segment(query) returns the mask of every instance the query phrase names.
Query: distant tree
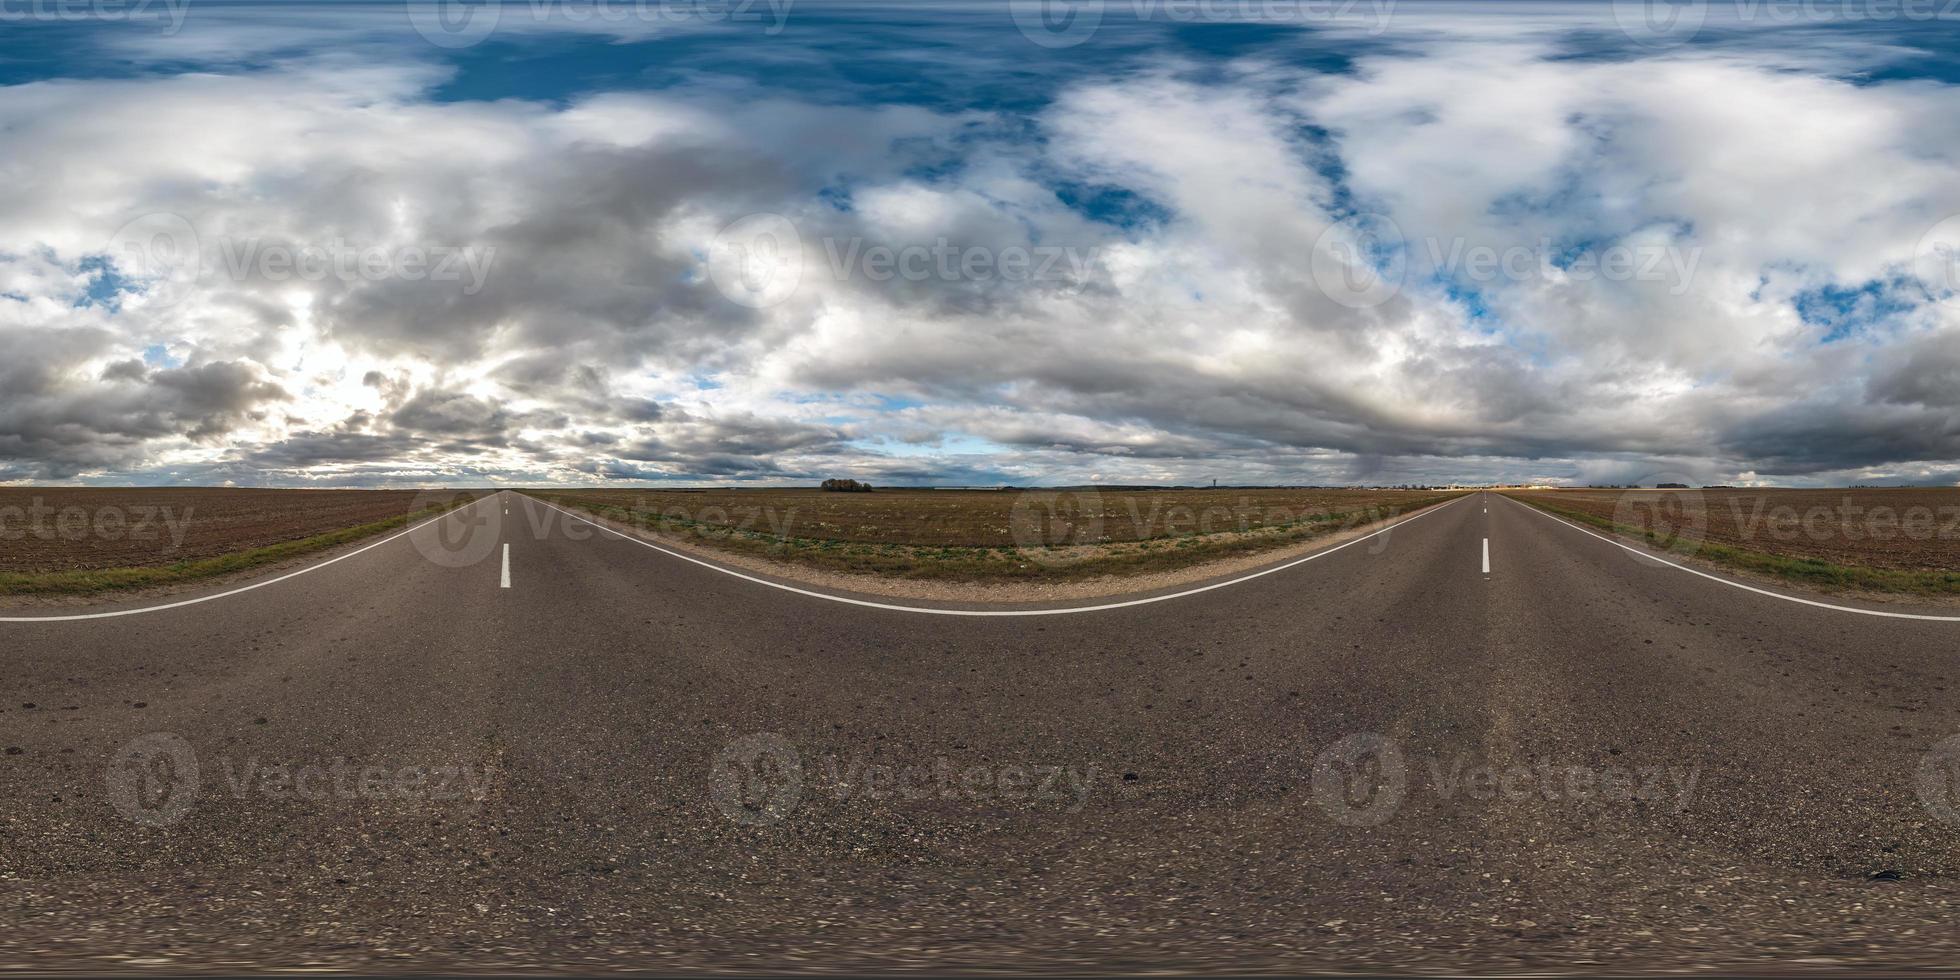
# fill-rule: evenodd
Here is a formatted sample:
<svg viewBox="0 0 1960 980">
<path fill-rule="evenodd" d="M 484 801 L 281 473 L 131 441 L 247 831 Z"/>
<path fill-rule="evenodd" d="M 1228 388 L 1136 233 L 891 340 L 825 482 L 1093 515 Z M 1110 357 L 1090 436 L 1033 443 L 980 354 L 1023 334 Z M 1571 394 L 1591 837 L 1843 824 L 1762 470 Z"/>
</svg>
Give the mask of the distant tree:
<svg viewBox="0 0 1960 980">
<path fill-rule="evenodd" d="M 851 479 L 838 479 L 825 479 L 820 486 L 823 491 L 845 492 L 870 492 L 874 489 L 870 484 Z"/>
<path fill-rule="evenodd" d="M 1687 489 L 1691 488 L 1687 484 L 1679 483 L 1658 483 L 1656 489 Z"/>
</svg>

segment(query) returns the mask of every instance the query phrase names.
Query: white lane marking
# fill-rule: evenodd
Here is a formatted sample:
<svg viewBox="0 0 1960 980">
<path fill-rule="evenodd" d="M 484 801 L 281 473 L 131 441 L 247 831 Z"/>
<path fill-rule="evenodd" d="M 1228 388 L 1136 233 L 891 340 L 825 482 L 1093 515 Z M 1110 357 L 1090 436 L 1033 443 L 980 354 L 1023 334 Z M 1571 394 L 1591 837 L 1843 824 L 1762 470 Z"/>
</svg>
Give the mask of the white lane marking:
<svg viewBox="0 0 1960 980">
<path fill-rule="evenodd" d="M 1278 566 L 1226 581 L 1171 594 L 1090 606 L 1037 609 L 993 610 L 969 610 L 911 606 L 857 599 L 804 589 L 737 572 L 660 546 L 587 519 L 542 500 L 537 501 L 552 510 L 626 540 L 696 565 L 757 584 L 810 597 L 869 608 L 934 615 L 977 617 L 1013 617 L 1063 615 L 1112 610 L 1172 600 L 1234 585 L 1279 572 L 1334 553 L 1368 540 L 1452 505 L 1462 498 L 1456 498 L 1415 513 L 1367 535 Z"/>
<path fill-rule="evenodd" d="M 273 585 L 324 568 L 374 549 L 449 517 L 457 515 L 487 498 L 482 498 L 462 508 L 450 511 L 383 539 L 346 554 L 282 576 L 218 594 L 153 606 L 99 613 L 38 617 L 0 617 L 0 623 L 26 623 L 61 622 L 115 618 L 162 611 L 218 600 Z"/>
<path fill-rule="evenodd" d="M 1490 563 L 1489 542 L 1486 536 L 1482 542 L 1482 574 L 1489 575 L 1491 570 Z"/>
<path fill-rule="evenodd" d="M 1836 611 L 1878 617 L 1937 622 L 1960 622 L 1960 616 L 1941 616 L 1865 609 L 1839 605 L 1782 594 L 1731 580 L 1657 557 L 1650 550 L 1631 546 L 1519 501 L 1511 500 L 1515 504 L 1560 524 L 1599 539 L 1622 549 L 1675 569 L 1728 586 L 1776 599 Z"/>
<path fill-rule="evenodd" d="M 504 543 L 502 549 L 501 589 L 511 589 L 510 552 L 510 544 Z"/>
</svg>

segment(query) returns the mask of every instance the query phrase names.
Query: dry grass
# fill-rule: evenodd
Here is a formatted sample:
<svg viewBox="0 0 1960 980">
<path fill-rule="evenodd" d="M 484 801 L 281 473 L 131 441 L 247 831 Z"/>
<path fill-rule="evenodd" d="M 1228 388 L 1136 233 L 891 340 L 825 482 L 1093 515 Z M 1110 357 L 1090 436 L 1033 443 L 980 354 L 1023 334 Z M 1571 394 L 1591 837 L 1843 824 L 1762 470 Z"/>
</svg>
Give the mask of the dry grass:
<svg viewBox="0 0 1960 980">
<path fill-rule="evenodd" d="M 650 531 L 686 535 L 718 549 L 837 572 L 962 581 L 1063 580 L 1176 569 L 1222 558 L 1275 549 L 1400 514 L 1450 498 L 1449 492 L 1304 489 L 1218 490 L 967 491 L 883 490 L 873 493 L 829 493 L 813 490 L 593 490 L 532 492 L 534 496 Z"/>
<path fill-rule="evenodd" d="M 246 570 L 310 554 L 392 530 L 482 496 L 475 492 L 247 490 L 190 488 L 138 489 L 0 488 L 0 595 L 83 594 L 185 583 Z"/>
<path fill-rule="evenodd" d="M 1513 491 L 1508 495 L 1553 513 L 1644 540 L 1677 553 L 1807 584 L 1882 592 L 1918 594 L 1960 594 L 1960 488 L 1901 488 L 1897 489 L 1809 490 L 1766 489 Z"/>
</svg>

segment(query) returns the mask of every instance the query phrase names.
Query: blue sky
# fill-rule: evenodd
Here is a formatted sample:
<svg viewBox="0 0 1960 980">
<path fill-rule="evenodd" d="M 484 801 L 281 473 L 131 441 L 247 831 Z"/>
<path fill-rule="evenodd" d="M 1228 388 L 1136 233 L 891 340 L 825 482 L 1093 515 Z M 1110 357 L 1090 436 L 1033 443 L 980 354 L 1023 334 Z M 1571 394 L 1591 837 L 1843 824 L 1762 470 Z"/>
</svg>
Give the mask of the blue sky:
<svg viewBox="0 0 1960 980">
<path fill-rule="evenodd" d="M 1960 234 L 1959 25 L 1912 5 L 1158 0 L 943 3 L 734 2 L 112 3 L 65 9 L 16 0 L 0 6 L 0 153 L 12 178 L 0 191 L 0 341 L 23 354 L 0 369 L 0 481 L 398 485 L 427 483 L 802 482 L 838 474 L 887 483 L 1387 483 L 1448 480 L 1960 482 Z"/>
</svg>

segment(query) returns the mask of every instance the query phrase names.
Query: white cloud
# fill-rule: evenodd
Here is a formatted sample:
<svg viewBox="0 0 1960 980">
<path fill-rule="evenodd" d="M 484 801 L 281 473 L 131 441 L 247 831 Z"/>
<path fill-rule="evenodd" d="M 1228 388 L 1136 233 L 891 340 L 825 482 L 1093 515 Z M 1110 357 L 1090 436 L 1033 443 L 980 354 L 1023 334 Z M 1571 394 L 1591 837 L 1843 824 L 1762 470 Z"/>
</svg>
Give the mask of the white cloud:
<svg viewBox="0 0 1960 980">
<path fill-rule="evenodd" d="M 443 72 L 415 62 L 310 56 L 247 71 L 27 84 L 0 91 L 9 183 L 0 189 L 0 326 L 27 352 L 0 393 L 0 479 L 257 473 L 270 480 L 463 478 L 799 479 L 832 472 L 881 478 L 1304 481 L 1600 474 L 1651 465 L 1713 479 L 1938 473 L 1960 450 L 1944 398 L 1960 327 L 1952 297 L 1932 302 L 1908 277 L 1922 235 L 1959 208 L 1960 96 L 1932 81 L 1860 83 L 1736 49 L 1618 59 L 1562 58 L 1551 39 L 1407 40 L 1334 75 L 1250 61 L 1216 72 L 1175 64 L 1074 82 L 1033 115 L 795 101 L 714 87 L 597 95 L 568 102 L 434 102 Z M 703 264 L 730 221 L 768 211 L 796 226 L 802 278 L 785 302 L 752 310 L 721 295 Z M 201 277 L 181 298 L 131 282 L 117 304 L 98 255 L 133 217 L 178 214 L 198 233 Z M 1327 295 L 1313 259 L 1357 212 L 1385 213 L 1402 235 L 1406 280 L 1384 303 L 1356 308 Z M 396 260 L 409 250 L 461 249 L 486 261 L 480 290 L 452 277 L 285 274 L 238 258 L 342 242 Z M 1881 283 L 1831 344 L 1814 306 L 1824 286 L 1847 295 Z M 1589 276 L 1571 260 L 1620 250 L 1655 260 L 1656 278 Z M 928 275 L 877 274 L 878 248 L 930 257 Z M 1468 264 L 1475 248 L 1529 256 L 1521 271 L 1479 275 Z M 106 377 L 163 345 L 172 362 Z M 1013 253 L 1049 266 L 1004 275 Z"/>
</svg>

